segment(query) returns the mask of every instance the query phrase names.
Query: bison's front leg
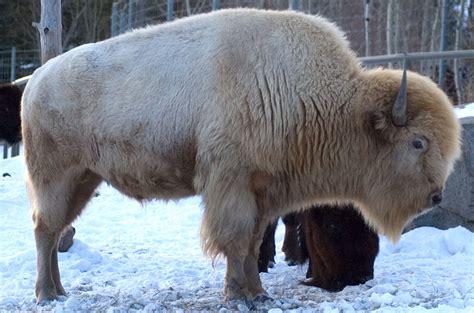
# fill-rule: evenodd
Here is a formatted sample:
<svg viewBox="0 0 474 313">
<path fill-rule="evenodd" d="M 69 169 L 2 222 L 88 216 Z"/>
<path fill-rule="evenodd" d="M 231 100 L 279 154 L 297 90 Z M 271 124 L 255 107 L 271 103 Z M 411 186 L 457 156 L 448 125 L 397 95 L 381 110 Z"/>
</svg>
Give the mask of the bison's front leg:
<svg viewBox="0 0 474 313">
<path fill-rule="evenodd" d="M 249 252 L 245 258 L 244 265 L 244 269 L 247 279 L 249 288 L 254 297 L 258 296 L 262 296 L 266 297 L 267 295 L 261 284 L 260 276 L 259 273 L 258 262 L 260 247 L 262 243 L 266 228 L 269 223 L 269 220 L 258 218 L 250 243 L 249 248 Z"/>
<path fill-rule="evenodd" d="M 225 294 L 227 300 L 243 298 L 251 300 L 262 296 L 266 299 L 267 295 L 261 284 L 258 266 L 258 259 L 260 246 L 262 242 L 267 223 L 257 223 L 254 231 L 249 242 L 249 246 L 247 254 L 244 256 L 229 252 L 227 255 L 227 270 L 225 282 Z"/>
<path fill-rule="evenodd" d="M 260 281 L 257 262 L 258 252 L 266 225 L 259 227 L 257 221 L 258 211 L 254 194 L 249 186 L 249 178 L 237 175 L 233 176 L 231 171 L 218 174 L 214 173 L 207 179 L 205 189 L 203 193 L 205 205 L 201 233 L 204 251 L 213 258 L 222 253 L 227 259 L 227 270 L 225 280 L 225 300 L 241 299 L 252 300 L 264 292 Z"/>
</svg>

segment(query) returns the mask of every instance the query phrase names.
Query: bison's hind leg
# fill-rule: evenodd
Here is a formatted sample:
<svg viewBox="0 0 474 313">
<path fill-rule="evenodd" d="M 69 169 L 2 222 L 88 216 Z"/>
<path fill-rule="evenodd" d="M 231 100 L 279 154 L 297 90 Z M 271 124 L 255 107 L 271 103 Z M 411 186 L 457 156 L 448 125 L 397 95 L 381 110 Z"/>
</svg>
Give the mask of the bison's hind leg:
<svg viewBox="0 0 474 313">
<path fill-rule="evenodd" d="M 37 276 L 35 292 L 38 303 L 55 299 L 60 295 L 66 295 L 65 291 L 61 283 L 58 264 L 57 247 L 61 231 L 77 217 L 90 199 L 94 191 L 102 180 L 100 176 L 86 169 L 69 169 L 58 175 L 45 172 L 41 173 L 30 164 L 28 181 L 33 207 L 33 218 L 35 225 L 34 231 L 37 251 Z"/>
</svg>

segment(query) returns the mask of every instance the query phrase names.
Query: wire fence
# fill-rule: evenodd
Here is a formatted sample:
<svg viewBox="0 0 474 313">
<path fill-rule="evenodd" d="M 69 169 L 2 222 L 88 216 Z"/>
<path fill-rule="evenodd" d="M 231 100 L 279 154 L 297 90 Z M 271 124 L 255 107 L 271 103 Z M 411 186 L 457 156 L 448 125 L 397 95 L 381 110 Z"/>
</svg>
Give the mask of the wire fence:
<svg viewBox="0 0 474 313">
<path fill-rule="evenodd" d="M 20 78 L 32 74 L 35 69 L 41 65 L 41 59 L 39 50 L 17 50 L 13 47 L 12 49 L 6 50 L 0 50 L 0 83 L 3 83 L 13 81 L 18 78 Z"/>
</svg>

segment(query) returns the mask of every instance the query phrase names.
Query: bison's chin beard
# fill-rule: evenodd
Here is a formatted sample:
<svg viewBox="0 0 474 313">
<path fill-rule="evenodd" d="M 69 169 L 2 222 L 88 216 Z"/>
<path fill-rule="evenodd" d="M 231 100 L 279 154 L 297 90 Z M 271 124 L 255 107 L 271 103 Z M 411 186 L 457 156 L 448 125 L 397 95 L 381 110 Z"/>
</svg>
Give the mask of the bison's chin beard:
<svg viewBox="0 0 474 313">
<path fill-rule="evenodd" d="M 356 203 L 356 205 L 359 209 L 367 224 L 380 234 L 385 235 L 394 245 L 398 242 L 404 229 L 415 217 L 428 211 L 430 209 L 404 209 L 400 208 L 382 209 L 383 210 L 370 208 L 367 205 Z"/>
</svg>

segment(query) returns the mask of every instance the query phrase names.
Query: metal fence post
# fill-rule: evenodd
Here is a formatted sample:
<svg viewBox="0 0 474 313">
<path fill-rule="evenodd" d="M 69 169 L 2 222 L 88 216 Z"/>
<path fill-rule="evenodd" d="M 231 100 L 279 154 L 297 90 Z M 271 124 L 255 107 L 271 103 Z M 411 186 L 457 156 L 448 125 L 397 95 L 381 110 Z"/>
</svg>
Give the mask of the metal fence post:
<svg viewBox="0 0 474 313">
<path fill-rule="evenodd" d="M 212 9 L 213 11 L 221 9 L 220 8 L 220 0 L 212 0 Z"/>
<path fill-rule="evenodd" d="M 16 47 L 12 47 L 11 50 L 11 66 L 10 77 L 10 81 L 12 81 L 13 82 L 16 78 Z"/>
<path fill-rule="evenodd" d="M 133 27 L 133 16 L 134 12 L 133 11 L 134 0 L 128 0 L 128 30 L 132 29 Z"/>
<path fill-rule="evenodd" d="M 20 151 L 20 144 L 17 143 L 13 145 L 11 149 L 11 157 L 18 156 Z"/>
<path fill-rule="evenodd" d="M 174 0 L 167 0 L 167 21 L 172 21 L 173 19 Z"/>
<path fill-rule="evenodd" d="M 289 5 L 291 10 L 295 10 L 296 11 L 300 10 L 300 0 L 290 0 L 290 1 Z"/>
<path fill-rule="evenodd" d="M 11 50 L 11 64 L 10 81 L 13 82 L 16 78 L 16 47 L 12 47 Z M 19 144 L 16 144 L 12 146 L 11 151 L 11 157 L 19 155 Z M 5 144 L 4 149 L 4 157 L 5 159 L 5 154 L 6 152 L 6 157 L 8 157 L 8 148 Z"/>
<path fill-rule="evenodd" d="M 113 37 L 117 35 L 118 35 L 118 4 L 117 2 L 113 2 L 112 6 L 111 25 L 111 36 Z"/>
<path fill-rule="evenodd" d="M 127 24 L 126 26 L 127 21 L 126 19 L 126 15 L 123 9 L 120 9 L 119 12 L 119 22 L 120 20 L 119 27 L 119 34 L 121 34 L 125 32 L 126 30 Z"/>
</svg>

